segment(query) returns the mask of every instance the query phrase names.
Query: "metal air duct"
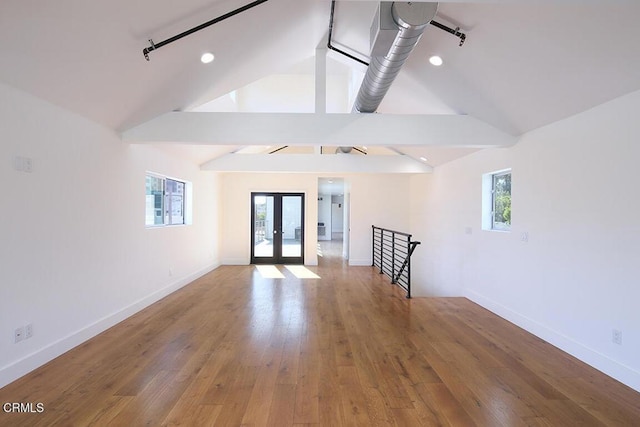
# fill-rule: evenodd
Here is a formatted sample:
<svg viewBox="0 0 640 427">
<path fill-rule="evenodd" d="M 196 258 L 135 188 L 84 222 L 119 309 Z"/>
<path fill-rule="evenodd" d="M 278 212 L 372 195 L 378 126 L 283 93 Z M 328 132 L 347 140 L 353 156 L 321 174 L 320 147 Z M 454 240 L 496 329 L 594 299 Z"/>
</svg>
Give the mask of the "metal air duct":
<svg viewBox="0 0 640 427">
<path fill-rule="evenodd" d="M 380 2 L 371 30 L 371 60 L 353 107 L 353 112 L 368 113 L 374 113 L 377 109 L 385 95 L 426 28 L 435 16 L 437 11 L 438 3 L 414 2 Z"/>
</svg>

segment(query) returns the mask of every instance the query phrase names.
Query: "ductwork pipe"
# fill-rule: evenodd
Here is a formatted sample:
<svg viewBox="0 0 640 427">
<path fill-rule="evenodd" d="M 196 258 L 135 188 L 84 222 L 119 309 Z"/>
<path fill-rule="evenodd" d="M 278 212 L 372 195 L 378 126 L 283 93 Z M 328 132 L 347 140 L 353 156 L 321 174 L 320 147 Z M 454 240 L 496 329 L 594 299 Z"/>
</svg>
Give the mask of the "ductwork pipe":
<svg viewBox="0 0 640 427">
<path fill-rule="evenodd" d="M 381 2 L 378 9 L 371 31 L 371 60 L 353 107 L 353 112 L 368 113 L 374 113 L 381 103 L 389 88 L 425 30 L 435 16 L 437 11 L 438 3 L 412 2 Z"/>
</svg>

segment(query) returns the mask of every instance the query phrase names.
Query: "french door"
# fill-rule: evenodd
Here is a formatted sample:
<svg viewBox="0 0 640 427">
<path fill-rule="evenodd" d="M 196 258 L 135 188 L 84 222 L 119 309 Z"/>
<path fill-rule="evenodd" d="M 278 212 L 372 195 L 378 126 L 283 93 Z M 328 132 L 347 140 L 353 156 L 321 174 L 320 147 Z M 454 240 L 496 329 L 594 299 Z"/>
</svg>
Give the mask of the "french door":
<svg viewBox="0 0 640 427">
<path fill-rule="evenodd" d="M 251 196 L 252 212 L 251 219 L 252 235 L 251 248 L 251 264 L 304 264 L 304 193 L 283 193 L 253 192 Z"/>
</svg>

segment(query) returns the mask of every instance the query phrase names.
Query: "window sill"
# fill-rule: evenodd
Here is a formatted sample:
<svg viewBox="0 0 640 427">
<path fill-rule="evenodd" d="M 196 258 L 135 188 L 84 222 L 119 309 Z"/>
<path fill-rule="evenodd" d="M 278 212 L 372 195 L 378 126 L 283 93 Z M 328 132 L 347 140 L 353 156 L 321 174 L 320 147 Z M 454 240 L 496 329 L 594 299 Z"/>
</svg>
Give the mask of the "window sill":
<svg viewBox="0 0 640 427">
<path fill-rule="evenodd" d="M 510 233 L 512 231 L 509 229 L 504 229 L 506 230 L 498 229 L 494 229 L 484 228 L 481 230 L 488 232 L 506 233 Z"/>
</svg>

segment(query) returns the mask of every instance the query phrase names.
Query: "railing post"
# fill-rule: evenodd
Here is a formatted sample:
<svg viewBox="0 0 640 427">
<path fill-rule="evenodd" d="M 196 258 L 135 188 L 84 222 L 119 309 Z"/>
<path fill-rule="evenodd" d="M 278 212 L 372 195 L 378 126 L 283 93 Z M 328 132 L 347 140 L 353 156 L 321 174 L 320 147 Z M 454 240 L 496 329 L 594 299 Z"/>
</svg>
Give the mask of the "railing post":
<svg viewBox="0 0 640 427">
<path fill-rule="evenodd" d="M 384 253 L 383 248 L 384 236 L 384 230 L 382 229 L 380 229 L 380 270 L 379 274 L 383 274 L 383 255 Z"/>
<path fill-rule="evenodd" d="M 392 232 L 392 236 L 391 251 L 392 255 L 391 270 L 391 276 L 392 280 L 391 283 L 396 285 L 397 281 L 398 280 L 394 280 L 395 274 L 395 232 Z"/>
<path fill-rule="evenodd" d="M 411 298 L 411 262 L 412 248 L 411 235 L 409 235 L 407 239 L 407 258 L 408 262 L 407 267 L 407 293 L 406 298 L 409 299 Z"/>
<path fill-rule="evenodd" d="M 372 267 L 375 266 L 375 227 L 376 226 L 372 225 Z"/>
</svg>

